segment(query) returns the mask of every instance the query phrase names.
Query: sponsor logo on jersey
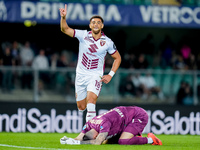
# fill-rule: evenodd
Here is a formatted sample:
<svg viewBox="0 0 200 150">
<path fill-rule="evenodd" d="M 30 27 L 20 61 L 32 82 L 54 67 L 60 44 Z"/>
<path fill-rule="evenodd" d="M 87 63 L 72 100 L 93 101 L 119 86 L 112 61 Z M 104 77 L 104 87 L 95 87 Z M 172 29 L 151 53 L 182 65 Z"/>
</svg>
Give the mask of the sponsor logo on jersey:
<svg viewBox="0 0 200 150">
<path fill-rule="evenodd" d="M 87 129 L 86 128 L 86 125 L 84 125 L 83 130 Z"/>
<path fill-rule="evenodd" d="M 113 49 L 117 50 L 115 49 L 117 49 L 114 43 L 113 45 Z"/>
</svg>

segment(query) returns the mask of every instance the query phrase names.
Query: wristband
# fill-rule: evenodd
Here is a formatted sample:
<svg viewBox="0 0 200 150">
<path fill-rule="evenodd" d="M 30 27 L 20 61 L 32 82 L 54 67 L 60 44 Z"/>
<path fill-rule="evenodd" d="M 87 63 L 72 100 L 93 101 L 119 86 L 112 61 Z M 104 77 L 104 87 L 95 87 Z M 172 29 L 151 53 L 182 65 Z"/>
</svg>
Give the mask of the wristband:
<svg viewBox="0 0 200 150">
<path fill-rule="evenodd" d="M 114 76 L 115 72 L 111 70 L 108 75 L 110 75 L 112 78 Z"/>
</svg>

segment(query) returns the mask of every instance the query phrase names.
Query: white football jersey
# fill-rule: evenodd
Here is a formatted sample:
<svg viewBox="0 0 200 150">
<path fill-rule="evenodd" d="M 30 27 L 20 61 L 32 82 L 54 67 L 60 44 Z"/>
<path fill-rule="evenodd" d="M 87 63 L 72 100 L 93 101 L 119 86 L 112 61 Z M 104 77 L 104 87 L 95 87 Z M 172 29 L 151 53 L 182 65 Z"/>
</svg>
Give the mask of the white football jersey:
<svg viewBox="0 0 200 150">
<path fill-rule="evenodd" d="M 98 74 L 102 76 L 104 72 L 105 64 L 105 57 L 107 53 L 107 52 L 112 55 L 113 54 L 117 51 L 117 50 L 112 40 L 109 38 L 102 32 L 102 35 L 100 39 L 96 40 L 93 38 L 92 33 L 91 31 L 75 29 L 74 36 L 75 37 L 79 40 L 79 50 L 78 61 L 76 71 L 76 73 L 80 74 L 84 74 L 91 75 L 91 73 L 93 73 Z"/>
</svg>

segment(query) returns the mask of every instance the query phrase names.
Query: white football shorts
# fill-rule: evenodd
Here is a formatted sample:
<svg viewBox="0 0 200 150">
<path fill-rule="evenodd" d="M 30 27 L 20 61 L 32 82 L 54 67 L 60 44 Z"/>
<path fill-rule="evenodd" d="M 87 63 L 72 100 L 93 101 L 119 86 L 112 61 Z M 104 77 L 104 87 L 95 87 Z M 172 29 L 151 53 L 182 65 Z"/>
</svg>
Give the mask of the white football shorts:
<svg viewBox="0 0 200 150">
<path fill-rule="evenodd" d="M 94 93 L 98 96 L 99 96 L 101 90 L 102 84 L 102 82 L 98 82 L 102 79 L 101 78 L 99 75 L 92 75 L 92 76 L 76 74 L 75 84 L 76 100 L 76 101 L 80 101 L 86 98 L 87 96 L 87 91 L 90 91 Z"/>
</svg>

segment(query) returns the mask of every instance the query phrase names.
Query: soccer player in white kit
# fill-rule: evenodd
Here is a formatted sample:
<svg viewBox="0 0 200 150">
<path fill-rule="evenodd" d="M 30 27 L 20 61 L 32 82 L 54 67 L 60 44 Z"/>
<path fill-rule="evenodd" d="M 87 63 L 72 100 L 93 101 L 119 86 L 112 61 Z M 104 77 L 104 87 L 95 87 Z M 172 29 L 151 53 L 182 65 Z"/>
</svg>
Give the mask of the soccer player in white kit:
<svg viewBox="0 0 200 150">
<path fill-rule="evenodd" d="M 73 29 L 69 27 L 66 21 L 67 7 L 65 3 L 65 8 L 60 8 L 60 13 L 61 19 L 60 21 L 61 31 L 67 35 L 71 37 L 76 37 L 79 41 L 79 47 L 78 62 L 76 70 L 76 79 L 75 84 L 76 98 L 77 106 L 80 111 L 84 111 L 87 107 L 86 122 L 96 116 L 96 102 L 100 92 L 102 84 L 102 82 L 106 83 L 106 84 L 110 82 L 115 73 L 119 67 L 121 63 L 121 57 L 114 44 L 112 40 L 105 35 L 102 31 L 104 26 L 102 17 L 98 16 L 93 16 L 90 20 L 89 26 L 92 31 Z M 114 60 L 111 70 L 108 75 L 103 75 L 104 71 L 105 57 L 108 52 Z"/>
</svg>

